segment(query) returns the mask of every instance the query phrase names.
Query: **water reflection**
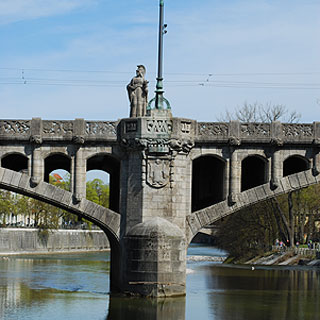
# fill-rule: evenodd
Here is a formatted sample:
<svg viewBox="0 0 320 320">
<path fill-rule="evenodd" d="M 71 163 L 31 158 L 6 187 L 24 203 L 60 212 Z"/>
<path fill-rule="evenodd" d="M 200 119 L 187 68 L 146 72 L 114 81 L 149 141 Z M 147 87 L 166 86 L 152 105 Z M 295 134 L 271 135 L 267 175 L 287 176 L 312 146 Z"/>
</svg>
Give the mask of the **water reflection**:
<svg viewBox="0 0 320 320">
<path fill-rule="evenodd" d="M 200 319 L 223 320 L 235 319 L 240 320 L 272 319 L 279 320 L 314 320 L 319 318 L 320 310 L 320 269 L 310 269 L 303 267 L 296 269 L 288 267 L 256 267 L 254 271 L 249 267 L 224 266 L 210 262 L 196 261 L 188 261 L 187 290 L 187 297 L 157 300 L 127 298 L 116 296 L 109 297 L 109 253 L 88 253 L 86 254 L 34 256 L 20 257 L 11 257 L 7 260 L 0 258 L 0 319 L 30 319 L 34 320 L 45 319 L 103 319 L 107 320 L 138 319 L 177 319 L 189 320 Z M 211 252 L 209 248 L 205 249 L 193 247 L 192 254 L 202 254 Z"/>
<path fill-rule="evenodd" d="M 107 320 L 139 320 L 144 319 L 153 320 L 166 320 L 170 319 L 181 320 L 185 320 L 185 297 L 170 298 L 164 299 L 133 298 L 125 298 L 121 297 L 111 296 L 109 306 L 109 312 Z"/>
<path fill-rule="evenodd" d="M 107 313 L 108 292 L 109 284 L 109 253 L 99 253 L 101 254 L 63 255 L 39 255 L 23 257 L 16 256 L 6 259 L 0 258 L 0 319 L 33 319 L 62 319 L 66 318 L 71 319 L 93 319 L 101 319 L 101 314 L 104 318 Z"/>
<path fill-rule="evenodd" d="M 221 266 L 222 267 L 207 268 L 207 284 L 210 307 L 215 319 L 275 319 L 279 320 L 294 319 L 317 319 L 320 311 L 320 271 L 300 268 L 299 270 L 278 268 L 264 268 L 252 270 L 248 268 Z"/>
</svg>

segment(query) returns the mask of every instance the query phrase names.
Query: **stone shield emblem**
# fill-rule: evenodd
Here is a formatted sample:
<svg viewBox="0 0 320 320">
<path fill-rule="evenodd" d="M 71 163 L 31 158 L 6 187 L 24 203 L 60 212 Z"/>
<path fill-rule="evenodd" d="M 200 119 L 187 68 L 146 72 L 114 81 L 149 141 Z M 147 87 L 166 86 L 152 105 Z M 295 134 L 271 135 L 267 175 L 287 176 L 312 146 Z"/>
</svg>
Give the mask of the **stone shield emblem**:
<svg viewBox="0 0 320 320">
<path fill-rule="evenodd" d="M 151 186 L 155 188 L 160 188 L 165 186 L 168 184 L 170 176 L 170 167 L 169 160 L 163 159 L 148 159 L 147 172 L 147 183 Z"/>
</svg>

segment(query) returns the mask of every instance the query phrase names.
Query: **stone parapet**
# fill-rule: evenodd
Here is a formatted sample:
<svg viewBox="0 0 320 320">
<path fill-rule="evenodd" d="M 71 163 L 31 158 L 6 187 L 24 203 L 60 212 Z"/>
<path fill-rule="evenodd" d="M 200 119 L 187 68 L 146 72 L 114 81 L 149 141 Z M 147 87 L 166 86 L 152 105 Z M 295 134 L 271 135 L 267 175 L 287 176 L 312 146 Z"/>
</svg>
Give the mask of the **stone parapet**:
<svg viewBox="0 0 320 320">
<path fill-rule="evenodd" d="M 118 128 L 119 121 L 88 121 L 84 119 L 66 120 L 43 120 L 39 118 L 33 118 L 32 120 L 14 119 L 8 119 L 0 120 L 0 140 L 19 141 L 30 140 L 31 142 L 54 141 L 72 141 L 76 142 L 83 141 L 105 141 L 116 142 L 117 138 L 117 131 L 120 130 L 122 135 L 125 139 L 144 137 L 145 139 L 152 138 L 156 136 L 160 139 L 169 134 L 172 139 L 180 140 L 184 137 L 193 137 L 197 143 L 215 143 L 220 144 L 228 143 L 235 145 L 242 143 L 268 143 L 280 145 L 281 144 L 313 144 L 320 145 L 320 122 L 306 123 L 281 123 L 277 121 L 270 123 L 240 123 L 239 121 L 221 122 L 198 122 L 189 119 L 168 117 L 168 114 L 156 114 L 154 115 L 145 117 L 122 119 Z"/>
<path fill-rule="evenodd" d="M 320 144 L 320 122 L 306 123 L 281 123 L 277 121 L 270 123 L 241 123 L 238 121 L 232 121 L 228 122 L 197 122 L 197 133 L 195 137 L 195 143 L 215 143 L 219 144 L 224 143 L 229 143 L 233 145 L 248 144 L 259 144 L 263 143 L 280 145 L 285 144 Z"/>
<path fill-rule="evenodd" d="M 13 141 L 29 141 L 39 143 L 49 141 L 72 141 L 76 143 L 88 141 L 110 141 L 116 142 L 117 138 L 117 129 L 118 121 L 87 121 L 83 119 L 67 120 L 43 120 L 39 118 L 34 118 L 31 120 L 0 120 L 0 140 Z"/>
</svg>

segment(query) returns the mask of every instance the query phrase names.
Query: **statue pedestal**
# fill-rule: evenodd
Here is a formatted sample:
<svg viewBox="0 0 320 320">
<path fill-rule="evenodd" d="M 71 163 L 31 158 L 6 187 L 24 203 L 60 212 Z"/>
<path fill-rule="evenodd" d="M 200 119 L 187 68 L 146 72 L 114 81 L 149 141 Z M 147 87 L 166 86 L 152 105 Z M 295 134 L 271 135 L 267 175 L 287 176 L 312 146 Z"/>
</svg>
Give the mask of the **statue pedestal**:
<svg viewBox="0 0 320 320">
<path fill-rule="evenodd" d="M 194 144 L 194 137 L 196 130 L 196 122 L 188 119 L 172 118 L 170 110 L 152 110 L 149 117 L 123 119 L 119 125 L 118 138 L 123 148 L 124 154 L 121 164 L 121 199 L 120 203 L 121 223 L 120 233 L 121 255 L 121 269 L 122 291 L 129 294 L 156 297 L 163 297 L 181 295 L 185 295 L 186 241 L 186 217 L 191 211 L 191 181 L 192 165 L 188 155 Z"/>
</svg>

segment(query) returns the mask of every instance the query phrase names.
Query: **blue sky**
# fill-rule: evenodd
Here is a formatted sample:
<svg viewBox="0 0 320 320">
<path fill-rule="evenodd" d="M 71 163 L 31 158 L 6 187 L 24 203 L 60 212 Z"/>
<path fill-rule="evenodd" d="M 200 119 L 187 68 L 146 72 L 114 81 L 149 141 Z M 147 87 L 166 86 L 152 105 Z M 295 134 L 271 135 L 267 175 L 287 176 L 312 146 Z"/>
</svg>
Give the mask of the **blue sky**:
<svg viewBox="0 0 320 320">
<path fill-rule="evenodd" d="M 1 118 L 24 118 L 41 117 L 45 119 L 72 119 L 82 117 L 87 119 L 110 120 L 127 117 L 129 110 L 129 104 L 125 87 L 133 75 L 137 64 L 143 64 L 148 68 L 146 77 L 150 82 L 150 100 L 153 95 L 157 58 L 158 0 L 58 0 L 0 0 L 0 86 Z M 166 20 L 169 32 L 165 37 L 165 96 L 170 100 L 174 116 L 191 118 L 201 121 L 213 121 L 227 109 L 231 111 L 247 102 L 282 104 L 302 114 L 302 122 L 320 121 L 320 68 L 319 64 L 320 50 L 320 0 L 314 0 L 165 0 Z"/>
</svg>

